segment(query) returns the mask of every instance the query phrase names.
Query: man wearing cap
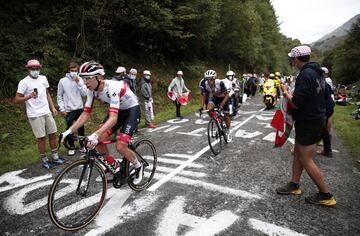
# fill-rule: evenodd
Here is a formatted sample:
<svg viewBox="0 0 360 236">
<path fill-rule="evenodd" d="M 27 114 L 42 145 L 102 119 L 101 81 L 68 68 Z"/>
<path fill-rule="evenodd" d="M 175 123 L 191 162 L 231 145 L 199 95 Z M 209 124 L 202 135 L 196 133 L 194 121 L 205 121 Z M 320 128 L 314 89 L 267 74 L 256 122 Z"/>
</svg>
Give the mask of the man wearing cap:
<svg viewBox="0 0 360 236">
<path fill-rule="evenodd" d="M 121 66 L 120 67 L 119 66 L 115 72 L 115 76 L 111 79 L 117 81 L 125 81 L 129 86 L 131 90 L 131 91 L 135 93 L 135 87 L 134 80 L 132 80 L 127 76 L 126 72 L 126 68 Z"/>
<path fill-rule="evenodd" d="M 152 90 L 151 81 L 151 72 L 148 70 L 144 70 L 143 73 L 143 78 L 140 83 L 141 90 L 141 94 L 144 101 L 145 124 L 148 128 L 156 128 L 156 125 L 151 121 L 154 119 L 153 106 Z"/>
<path fill-rule="evenodd" d="M 325 85 L 325 81 L 322 76 L 323 72 L 319 64 L 314 62 L 309 62 L 311 51 L 310 47 L 303 45 L 293 48 L 289 54 L 292 66 L 300 71 L 295 84 L 295 90 L 291 96 L 288 92 L 288 88 L 286 84 L 280 86 L 284 95 L 288 100 L 293 109 L 293 118 L 295 122 L 295 142 L 291 182 L 275 190 L 278 194 L 289 195 L 298 195 L 302 193 L 299 184 L 301 175 L 304 169 L 308 174 L 319 189 L 319 192 L 305 198 L 305 201 L 312 204 L 327 206 L 332 206 L 336 205 L 336 200 L 329 191 L 319 168 L 311 158 L 315 150 L 315 145 L 320 139 L 325 123 L 325 109 L 326 97 L 331 95 Z"/>
<path fill-rule="evenodd" d="M 168 88 L 168 92 L 170 92 L 175 95 L 176 98 L 178 98 L 185 92 L 191 92 L 185 85 L 183 77 L 183 72 L 179 70 L 180 71 L 177 71 L 176 77 L 173 79 Z M 180 103 L 178 100 L 178 99 L 175 100 L 176 110 L 176 117 L 180 119 L 182 118 L 180 111 L 181 104 Z"/>
<path fill-rule="evenodd" d="M 48 169 L 52 166 L 47 157 L 45 140 L 47 134 L 49 137 L 49 141 L 52 152 L 52 161 L 56 164 L 62 164 L 64 161 L 60 159 L 57 150 L 57 139 L 56 135 L 57 129 L 55 121 L 52 115 L 56 115 L 57 111 L 54 105 L 48 90 L 49 84 L 46 77 L 40 74 L 40 70 L 42 66 L 38 60 L 32 59 L 27 62 L 26 67 L 29 73 L 30 74 L 19 82 L 17 92 L 14 101 L 16 104 L 26 103 L 26 110 L 33 133 L 37 140 L 38 148 L 43 165 L 43 167 Z"/>
</svg>

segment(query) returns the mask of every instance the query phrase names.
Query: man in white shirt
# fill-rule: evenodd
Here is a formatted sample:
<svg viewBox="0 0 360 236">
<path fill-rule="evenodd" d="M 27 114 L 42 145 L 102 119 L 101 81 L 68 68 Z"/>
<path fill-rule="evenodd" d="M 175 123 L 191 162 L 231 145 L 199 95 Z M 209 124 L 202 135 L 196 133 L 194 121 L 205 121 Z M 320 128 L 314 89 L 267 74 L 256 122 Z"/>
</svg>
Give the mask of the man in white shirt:
<svg viewBox="0 0 360 236">
<path fill-rule="evenodd" d="M 58 84 L 57 97 L 57 101 L 61 113 L 65 118 L 67 129 L 77 120 L 83 111 L 83 102 L 82 97 L 85 97 L 87 89 L 82 79 L 78 75 L 78 71 L 79 67 L 77 63 L 71 62 L 69 65 L 69 69 L 64 78 L 60 79 Z M 72 136 L 69 136 L 68 139 L 69 146 L 73 148 L 68 151 L 68 155 L 71 156 L 75 154 L 75 146 Z M 81 137 L 85 135 L 84 125 L 78 129 L 78 133 Z M 85 150 L 82 143 L 80 143 L 81 149 L 80 149 L 83 153 Z"/>
<path fill-rule="evenodd" d="M 185 85 L 185 83 L 183 77 L 183 73 L 182 71 L 178 71 L 175 78 L 173 79 L 168 87 L 168 92 L 171 92 L 176 98 L 175 102 L 176 108 L 176 117 L 180 119 L 182 118 L 180 110 L 180 106 L 181 106 L 180 102 L 178 100 L 183 93 L 186 92 L 190 93 L 191 92 Z"/>
<path fill-rule="evenodd" d="M 64 161 L 60 159 L 57 150 L 57 139 L 56 135 L 57 129 L 55 121 L 51 113 L 56 116 L 57 112 L 48 90 L 49 84 L 46 77 L 40 74 L 40 70 L 42 66 L 38 60 L 32 59 L 27 62 L 26 67 L 30 74 L 19 82 L 17 91 L 14 102 L 18 104 L 25 103 L 26 105 L 26 110 L 33 133 L 36 138 L 41 159 L 45 168 L 49 169 L 52 166 L 47 157 L 45 141 L 47 134 L 49 137 L 49 141 L 52 152 L 52 159 L 54 164 L 62 164 Z"/>
</svg>

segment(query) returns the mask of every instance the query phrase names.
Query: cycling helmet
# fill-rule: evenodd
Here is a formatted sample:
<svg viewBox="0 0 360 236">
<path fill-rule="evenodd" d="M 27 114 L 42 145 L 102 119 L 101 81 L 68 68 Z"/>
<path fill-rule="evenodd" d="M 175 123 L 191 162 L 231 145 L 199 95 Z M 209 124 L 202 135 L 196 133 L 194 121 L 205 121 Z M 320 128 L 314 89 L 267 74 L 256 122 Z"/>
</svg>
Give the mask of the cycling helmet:
<svg viewBox="0 0 360 236">
<path fill-rule="evenodd" d="M 104 67 L 100 64 L 94 61 L 84 62 L 80 67 L 79 72 L 80 77 L 81 76 L 86 76 L 101 75 L 105 75 Z"/>
<path fill-rule="evenodd" d="M 275 79 L 275 74 L 271 73 L 270 73 L 269 77 L 273 79 L 274 77 Z"/>
<path fill-rule="evenodd" d="M 280 77 L 281 76 L 280 72 L 275 72 L 275 76 Z"/>
<path fill-rule="evenodd" d="M 226 74 L 226 76 L 235 76 L 235 73 L 231 70 L 229 70 Z"/>
<path fill-rule="evenodd" d="M 215 79 L 217 75 L 215 71 L 210 69 L 211 70 L 207 70 L 204 74 L 204 77 L 206 80 L 211 79 Z"/>
<path fill-rule="evenodd" d="M 321 67 L 321 68 L 325 74 L 328 74 L 329 72 L 329 70 L 325 67 Z"/>
</svg>

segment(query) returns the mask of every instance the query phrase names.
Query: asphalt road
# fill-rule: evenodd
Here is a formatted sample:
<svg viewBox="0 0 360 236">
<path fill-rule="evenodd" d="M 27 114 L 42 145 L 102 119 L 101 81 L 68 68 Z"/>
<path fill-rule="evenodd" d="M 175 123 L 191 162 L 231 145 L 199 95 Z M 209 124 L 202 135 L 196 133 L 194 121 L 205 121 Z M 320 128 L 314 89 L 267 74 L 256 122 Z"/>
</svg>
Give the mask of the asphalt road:
<svg viewBox="0 0 360 236">
<path fill-rule="evenodd" d="M 154 130 L 142 129 L 137 136 L 149 138 L 155 144 L 158 155 L 158 168 L 150 189 L 140 192 L 134 192 L 127 186 L 117 190 L 109 186 L 105 205 L 93 222 L 82 230 L 72 233 L 60 230 L 51 223 L 47 211 L 47 194 L 54 177 L 63 167 L 57 167 L 49 171 L 42 169 L 39 163 L 22 170 L 6 173 L 0 176 L 0 196 L 1 204 L 0 235 L 162 235 L 166 236 L 177 235 L 360 235 L 360 173 L 354 168 L 350 159 L 335 134 L 333 138 L 333 148 L 336 152 L 333 158 L 314 156 L 314 159 L 321 169 L 325 179 L 338 202 L 336 206 L 332 208 L 311 205 L 306 203 L 304 197 L 318 191 L 307 174 L 303 173 L 301 185 L 304 194 L 297 196 L 278 196 L 274 189 L 290 180 L 292 157 L 290 150 L 293 145 L 291 139 L 281 148 L 273 148 L 274 129 L 269 126 L 274 111 L 264 111 L 260 95 L 247 101 L 240 107 L 238 116 L 233 119 L 233 139 L 218 156 L 214 156 L 209 150 L 206 133 L 208 117 L 199 118 L 198 114 L 191 115 L 182 120 L 170 120 L 160 124 Z M 79 157 L 65 157 L 68 162 Z"/>
</svg>

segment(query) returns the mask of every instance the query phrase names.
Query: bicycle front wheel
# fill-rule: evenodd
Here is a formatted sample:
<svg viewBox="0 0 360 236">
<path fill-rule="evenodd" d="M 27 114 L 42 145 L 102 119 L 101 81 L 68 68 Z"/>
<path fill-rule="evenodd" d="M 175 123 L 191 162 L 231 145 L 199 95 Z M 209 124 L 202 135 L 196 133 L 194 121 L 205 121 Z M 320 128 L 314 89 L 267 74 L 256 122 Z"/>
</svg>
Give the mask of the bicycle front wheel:
<svg viewBox="0 0 360 236">
<path fill-rule="evenodd" d="M 216 155 L 220 153 L 223 145 L 221 130 L 219 125 L 217 121 L 213 119 L 211 119 L 208 124 L 208 128 L 207 133 L 208 137 L 208 141 L 210 148 L 214 155 Z"/>
<path fill-rule="evenodd" d="M 105 199 L 107 188 L 107 180 L 104 171 L 98 162 L 86 160 L 82 159 L 74 162 L 65 168 L 55 179 L 51 187 L 48 198 L 48 210 L 51 221 L 58 227 L 63 230 L 72 231 L 78 230 L 89 224 L 95 217 L 102 207 Z"/>
<path fill-rule="evenodd" d="M 139 184 L 135 184 L 134 185 L 133 180 L 129 180 L 128 184 L 130 188 L 136 191 L 141 191 L 147 188 L 152 180 L 156 170 L 157 162 L 157 155 L 156 150 L 154 145 L 151 141 L 146 139 L 143 139 L 138 141 L 134 144 L 134 148 L 133 150 L 137 157 L 139 161 L 143 164 L 144 168 L 143 176 L 142 180 Z M 133 165 L 129 162 L 128 162 L 126 167 L 127 175 L 131 178 L 135 173 L 135 169 Z"/>
</svg>

